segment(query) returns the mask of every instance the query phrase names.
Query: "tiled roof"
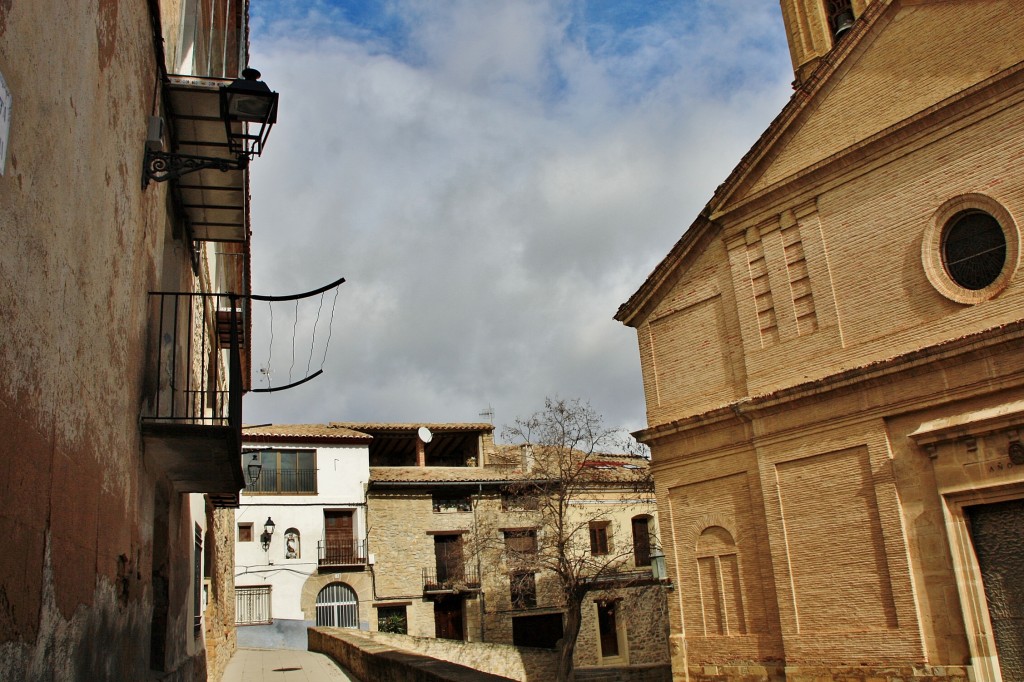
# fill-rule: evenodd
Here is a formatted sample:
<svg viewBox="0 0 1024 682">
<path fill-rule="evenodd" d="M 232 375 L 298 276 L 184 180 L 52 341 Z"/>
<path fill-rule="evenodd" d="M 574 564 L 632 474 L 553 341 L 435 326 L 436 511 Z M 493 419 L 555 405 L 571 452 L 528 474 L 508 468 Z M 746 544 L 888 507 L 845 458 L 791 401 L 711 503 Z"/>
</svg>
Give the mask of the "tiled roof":
<svg viewBox="0 0 1024 682">
<path fill-rule="evenodd" d="M 329 426 L 352 429 L 358 431 L 415 431 L 421 427 L 427 427 L 433 432 L 442 432 L 493 431 L 494 427 L 491 423 L 383 423 L 361 422 L 331 422 Z"/>
<path fill-rule="evenodd" d="M 351 442 L 368 442 L 372 441 L 372 436 L 354 429 L 332 424 L 281 424 L 277 425 L 243 426 L 243 441 L 284 440 L 292 439 L 299 440 L 341 440 Z"/>
<path fill-rule="evenodd" d="M 517 467 L 429 467 L 405 466 L 403 467 L 370 467 L 370 483 L 409 483 L 422 482 L 426 483 L 451 482 L 480 482 L 489 483 L 521 479 L 523 475 Z"/>
<path fill-rule="evenodd" d="M 370 467 L 370 484 L 385 485 L 389 483 L 411 484 L 416 483 L 496 483 L 506 481 L 528 480 L 537 476 L 541 471 L 525 472 L 518 466 L 504 466 L 466 467 L 433 467 L 429 466 L 377 467 Z M 634 483 L 643 479 L 650 464 L 645 458 L 628 455 L 602 455 L 589 459 L 588 466 L 594 467 L 596 482 L 607 483 Z"/>
</svg>

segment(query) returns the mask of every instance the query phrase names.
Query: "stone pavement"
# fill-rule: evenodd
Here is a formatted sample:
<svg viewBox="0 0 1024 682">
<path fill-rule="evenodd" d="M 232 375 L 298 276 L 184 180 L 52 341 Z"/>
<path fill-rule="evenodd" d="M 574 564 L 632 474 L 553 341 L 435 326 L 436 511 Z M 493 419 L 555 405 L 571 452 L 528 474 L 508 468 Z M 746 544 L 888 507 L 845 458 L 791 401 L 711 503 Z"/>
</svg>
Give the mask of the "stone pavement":
<svg viewBox="0 0 1024 682">
<path fill-rule="evenodd" d="M 360 682 L 360 680 L 344 670 L 328 657 L 320 653 L 296 650 L 272 649 L 254 649 L 238 648 L 226 668 L 222 682 Z"/>
</svg>

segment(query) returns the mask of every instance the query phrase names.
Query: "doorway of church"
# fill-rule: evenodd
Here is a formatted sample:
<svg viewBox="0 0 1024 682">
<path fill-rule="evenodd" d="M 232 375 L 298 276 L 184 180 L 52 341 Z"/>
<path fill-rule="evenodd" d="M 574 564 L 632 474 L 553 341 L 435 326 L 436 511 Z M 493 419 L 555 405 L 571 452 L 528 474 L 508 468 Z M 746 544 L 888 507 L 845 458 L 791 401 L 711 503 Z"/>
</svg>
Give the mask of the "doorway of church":
<svg viewBox="0 0 1024 682">
<path fill-rule="evenodd" d="M 969 521 L 970 533 L 980 570 L 1003 680 L 1024 680 L 1024 535 L 1020 532 L 1024 524 L 1024 499 L 966 507 L 965 511 Z"/>
</svg>

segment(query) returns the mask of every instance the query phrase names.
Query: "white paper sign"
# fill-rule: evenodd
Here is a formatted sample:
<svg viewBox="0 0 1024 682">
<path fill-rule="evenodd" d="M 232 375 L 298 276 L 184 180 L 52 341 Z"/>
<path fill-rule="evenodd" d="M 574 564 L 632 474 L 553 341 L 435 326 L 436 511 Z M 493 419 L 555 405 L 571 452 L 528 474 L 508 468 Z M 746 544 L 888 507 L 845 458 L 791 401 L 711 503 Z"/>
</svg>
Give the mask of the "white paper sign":
<svg viewBox="0 0 1024 682">
<path fill-rule="evenodd" d="M 5 169 L 10 127 L 12 99 L 12 96 L 1 73 L 0 76 L 0 176 L 4 175 Z"/>
</svg>

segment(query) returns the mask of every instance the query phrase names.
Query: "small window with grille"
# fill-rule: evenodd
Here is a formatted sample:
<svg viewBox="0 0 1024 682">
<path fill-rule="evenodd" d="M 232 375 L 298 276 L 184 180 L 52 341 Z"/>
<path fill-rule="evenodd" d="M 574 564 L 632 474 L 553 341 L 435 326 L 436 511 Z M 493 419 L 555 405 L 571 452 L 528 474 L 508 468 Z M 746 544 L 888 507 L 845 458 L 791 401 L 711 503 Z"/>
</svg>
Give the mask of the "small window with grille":
<svg viewBox="0 0 1024 682">
<path fill-rule="evenodd" d="M 1006 261 L 1007 241 L 1003 229 L 992 215 L 980 210 L 969 210 L 958 213 L 950 220 L 943 231 L 941 248 L 942 262 L 948 276 L 958 285 L 968 290 L 977 291 L 989 286 L 1000 276 Z"/>
</svg>

